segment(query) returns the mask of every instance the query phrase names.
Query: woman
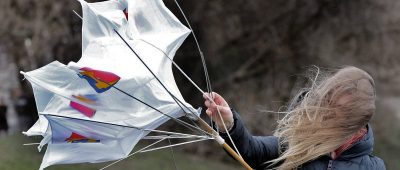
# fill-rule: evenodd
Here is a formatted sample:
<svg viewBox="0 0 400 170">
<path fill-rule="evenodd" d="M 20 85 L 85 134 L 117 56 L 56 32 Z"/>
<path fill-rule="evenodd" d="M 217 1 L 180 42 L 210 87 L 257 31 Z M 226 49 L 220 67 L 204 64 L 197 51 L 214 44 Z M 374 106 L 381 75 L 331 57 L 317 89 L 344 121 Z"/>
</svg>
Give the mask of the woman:
<svg viewBox="0 0 400 170">
<path fill-rule="evenodd" d="M 230 108 L 227 102 L 219 94 L 213 93 L 214 103 L 207 100 L 209 94 L 205 94 L 206 113 L 213 119 L 225 140 L 229 141 L 227 132 L 223 130 L 225 125 L 240 153 L 250 166 L 257 169 L 278 169 L 283 170 L 300 169 L 325 170 L 360 169 L 367 170 L 386 169 L 383 161 L 377 157 L 371 155 L 373 146 L 373 137 L 372 128 L 368 123 L 375 111 L 375 97 L 374 82 L 370 75 L 363 70 L 353 67 L 346 67 L 318 82 L 313 81 L 311 87 L 302 91 L 293 99 L 285 116 L 278 122 L 278 126 L 273 136 L 252 136 L 245 128 L 238 114 Z M 218 114 L 218 109 L 221 114 L 222 120 Z"/>
</svg>

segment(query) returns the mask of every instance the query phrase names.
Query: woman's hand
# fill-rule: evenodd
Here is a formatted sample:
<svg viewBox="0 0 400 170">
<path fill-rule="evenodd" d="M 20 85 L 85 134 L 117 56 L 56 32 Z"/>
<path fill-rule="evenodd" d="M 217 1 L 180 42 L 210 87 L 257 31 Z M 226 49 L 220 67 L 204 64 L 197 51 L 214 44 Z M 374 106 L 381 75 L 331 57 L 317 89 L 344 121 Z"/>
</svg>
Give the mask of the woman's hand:
<svg viewBox="0 0 400 170">
<path fill-rule="evenodd" d="M 225 129 L 223 124 L 222 121 L 225 123 L 226 129 L 228 129 L 228 130 L 232 128 L 234 123 L 233 116 L 232 112 L 227 102 L 218 94 L 214 92 L 213 91 L 211 96 L 208 92 L 203 94 L 203 98 L 205 99 L 205 103 L 204 103 L 207 108 L 206 113 L 214 122 L 217 126 L 220 131 L 225 132 Z M 221 116 L 218 116 L 220 112 Z M 209 99 L 213 99 L 213 101 L 211 100 Z M 221 119 L 222 116 L 222 120 Z"/>
</svg>

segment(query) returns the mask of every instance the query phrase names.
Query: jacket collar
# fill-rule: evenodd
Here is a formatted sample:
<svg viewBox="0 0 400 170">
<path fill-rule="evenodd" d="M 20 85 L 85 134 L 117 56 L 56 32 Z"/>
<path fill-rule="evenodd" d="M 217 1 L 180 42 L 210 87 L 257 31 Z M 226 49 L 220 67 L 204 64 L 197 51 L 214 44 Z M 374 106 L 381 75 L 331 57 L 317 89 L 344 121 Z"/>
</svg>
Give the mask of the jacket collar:
<svg viewBox="0 0 400 170">
<path fill-rule="evenodd" d="M 346 159 L 346 160 L 361 156 L 366 155 L 372 154 L 373 148 L 374 139 L 372 129 L 370 125 L 368 123 L 367 128 L 368 132 L 366 133 L 362 139 L 355 143 L 348 149 L 341 154 L 337 159 Z"/>
</svg>

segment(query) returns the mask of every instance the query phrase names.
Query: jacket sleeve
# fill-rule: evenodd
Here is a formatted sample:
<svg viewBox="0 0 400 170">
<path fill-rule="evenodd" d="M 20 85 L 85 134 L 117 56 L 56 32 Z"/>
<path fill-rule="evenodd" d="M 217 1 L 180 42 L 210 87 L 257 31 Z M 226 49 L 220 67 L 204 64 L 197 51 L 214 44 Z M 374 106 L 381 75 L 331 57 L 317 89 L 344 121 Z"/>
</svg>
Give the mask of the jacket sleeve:
<svg viewBox="0 0 400 170">
<path fill-rule="evenodd" d="M 266 162 L 279 157 L 279 153 L 278 138 L 273 136 L 252 136 L 245 127 L 240 117 L 236 111 L 232 110 L 234 120 L 234 124 L 232 128 L 229 132 L 233 141 L 244 160 L 253 168 L 258 169 L 267 166 Z M 220 133 L 221 137 L 223 137 L 227 143 L 233 148 L 232 144 L 226 133 Z"/>
</svg>

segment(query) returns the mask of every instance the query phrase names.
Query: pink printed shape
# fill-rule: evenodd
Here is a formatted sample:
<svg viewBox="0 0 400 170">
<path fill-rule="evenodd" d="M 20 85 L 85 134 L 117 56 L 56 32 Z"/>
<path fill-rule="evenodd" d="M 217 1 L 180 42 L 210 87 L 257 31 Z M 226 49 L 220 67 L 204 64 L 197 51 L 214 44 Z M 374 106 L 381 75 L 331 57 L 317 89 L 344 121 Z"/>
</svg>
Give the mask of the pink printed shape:
<svg viewBox="0 0 400 170">
<path fill-rule="evenodd" d="M 92 117 L 95 113 L 97 111 L 93 109 L 80 104 L 72 101 L 70 102 L 70 106 L 83 114 L 88 117 Z"/>
</svg>

